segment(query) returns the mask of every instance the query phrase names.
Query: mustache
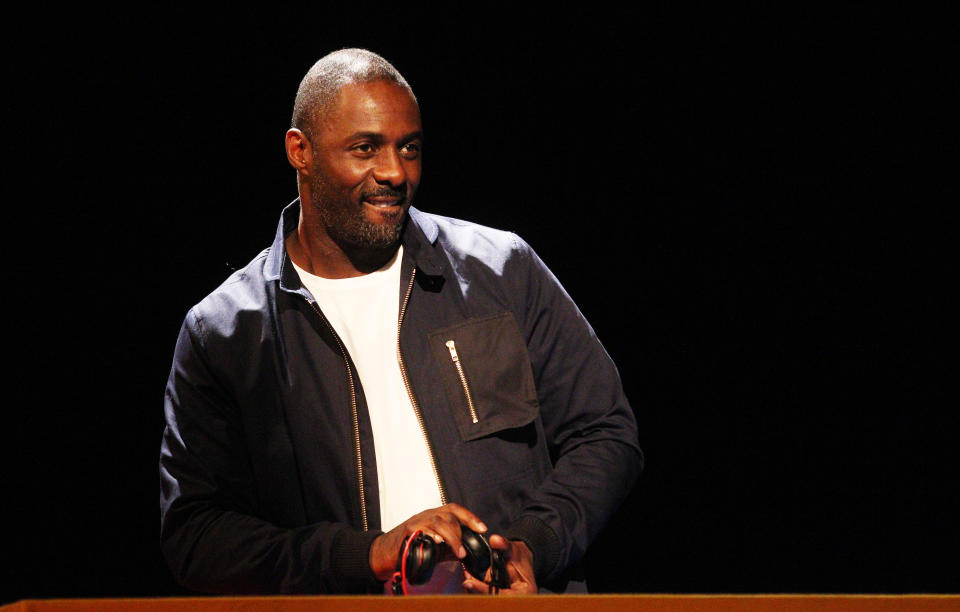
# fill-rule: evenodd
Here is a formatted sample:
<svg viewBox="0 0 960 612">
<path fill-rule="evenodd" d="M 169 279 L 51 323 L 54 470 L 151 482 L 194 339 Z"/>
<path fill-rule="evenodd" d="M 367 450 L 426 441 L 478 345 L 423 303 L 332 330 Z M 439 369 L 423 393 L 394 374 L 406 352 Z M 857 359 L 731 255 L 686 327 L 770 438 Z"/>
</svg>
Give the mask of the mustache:
<svg viewBox="0 0 960 612">
<path fill-rule="evenodd" d="M 407 194 L 407 189 L 396 189 L 388 187 L 381 187 L 381 188 L 363 193 L 363 198 L 384 197 L 388 197 L 405 198 Z"/>
</svg>

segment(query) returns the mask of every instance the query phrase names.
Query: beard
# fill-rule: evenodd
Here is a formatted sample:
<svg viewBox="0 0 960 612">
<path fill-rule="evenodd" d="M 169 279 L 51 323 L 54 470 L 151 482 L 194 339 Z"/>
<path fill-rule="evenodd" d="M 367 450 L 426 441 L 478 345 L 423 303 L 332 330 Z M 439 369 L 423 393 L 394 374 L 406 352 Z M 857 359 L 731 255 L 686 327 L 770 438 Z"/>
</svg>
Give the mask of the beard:
<svg viewBox="0 0 960 612">
<path fill-rule="evenodd" d="M 332 187 L 321 172 L 314 172 L 310 181 L 312 200 L 326 233 L 343 249 L 386 249 L 399 244 L 406 218 L 405 212 L 398 215 L 395 223 L 373 223 L 365 218 L 362 203 L 358 206 L 352 202 L 348 194 Z M 387 196 L 407 197 L 407 192 L 385 187 L 362 193 L 364 197 Z"/>
</svg>

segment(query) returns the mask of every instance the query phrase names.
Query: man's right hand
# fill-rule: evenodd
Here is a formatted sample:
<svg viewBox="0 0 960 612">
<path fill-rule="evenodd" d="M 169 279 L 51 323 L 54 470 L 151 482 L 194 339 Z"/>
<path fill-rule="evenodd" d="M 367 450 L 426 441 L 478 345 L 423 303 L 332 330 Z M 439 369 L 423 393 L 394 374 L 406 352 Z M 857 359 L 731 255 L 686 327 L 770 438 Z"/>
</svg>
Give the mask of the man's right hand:
<svg viewBox="0 0 960 612">
<path fill-rule="evenodd" d="M 467 554 L 461 542 L 461 523 L 480 533 L 488 531 L 486 525 L 474 514 L 463 506 L 452 503 L 436 508 L 430 509 L 415 515 L 390 531 L 379 536 L 372 543 L 369 555 L 370 566 L 378 580 L 388 580 L 396 569 L 400 548 L 404 538 L 419 530 L 439 544 L 445 542 L 447 550 L 460 560 Z"/>
</svg>

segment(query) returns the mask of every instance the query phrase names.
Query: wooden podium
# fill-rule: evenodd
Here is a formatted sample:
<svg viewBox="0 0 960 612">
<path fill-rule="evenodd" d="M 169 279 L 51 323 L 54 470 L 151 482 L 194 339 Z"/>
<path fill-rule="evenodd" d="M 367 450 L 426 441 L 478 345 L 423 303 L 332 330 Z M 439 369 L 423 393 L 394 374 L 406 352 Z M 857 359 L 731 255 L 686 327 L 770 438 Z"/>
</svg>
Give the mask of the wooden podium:
<svg viewBox="0 0 960 612">
<path fill-rule="evenodd" d="M 481 612 L 501 610 L 515 612 L 620 612 L 626 611 L 651 612 L 808 612 L 935 612 L 960 610 L 960 595 L 576 595 L 509 597 L 453 596 L 384 597 L 376 596 L 244 597 L 25 600 L 0 607 L 0 612 L 65 612 L 88 611 L 117 612 L 173 612 L 186 611 L 209 612 L 378 612 Z"/>
</svg>

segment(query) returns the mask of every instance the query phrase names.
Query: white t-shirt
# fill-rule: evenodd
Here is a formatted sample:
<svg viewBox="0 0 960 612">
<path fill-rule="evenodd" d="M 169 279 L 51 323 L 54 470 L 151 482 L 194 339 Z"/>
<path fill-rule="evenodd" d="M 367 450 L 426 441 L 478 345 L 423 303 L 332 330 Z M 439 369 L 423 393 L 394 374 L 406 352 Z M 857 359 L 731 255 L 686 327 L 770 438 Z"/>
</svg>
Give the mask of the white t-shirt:
<svg viewBox="0 0 960 612">
<path fill-rule="evenodd" d="M 430 460 L 427 445 L 402 378 L 397 356 L 398 324 L 402 246 L 393 259 L 382 268 L 364 276 L 341 279 L 329 279 L 315 276 L 296 266 L 299 276 L 342 341 L 356 367 L 366 400 L 373 433 L 378 479 L 382 531 L 388 531 L 415 514 L 441 505 L 440 492 Z"/>
</svg>

